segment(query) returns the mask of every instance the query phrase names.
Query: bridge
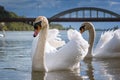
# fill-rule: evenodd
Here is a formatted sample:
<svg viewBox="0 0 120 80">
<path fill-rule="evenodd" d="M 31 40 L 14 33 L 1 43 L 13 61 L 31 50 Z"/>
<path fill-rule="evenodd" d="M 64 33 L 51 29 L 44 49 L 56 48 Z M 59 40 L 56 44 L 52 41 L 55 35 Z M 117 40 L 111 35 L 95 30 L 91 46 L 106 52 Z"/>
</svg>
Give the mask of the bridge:
<svg viewBox="0 0 120 80">
<path fill-rule="evenodd" d="M 55 15 L 50 18 L 48 18 L 49 22 L 77 22 L 86 21 L 101 22 L 114 22 L 112 21 L 117 22 L 119 22 L 120 20 L 120 15 L 114 12 L 104 9 L 92 7 L 79 7 L 81 8 L 76 8 L 67 10 L 59 13 Z M 34 22 L 35 18 L 0 18 L 0 22 L 24 22 L 30 24 L 32 24 Z"/>
</svg>

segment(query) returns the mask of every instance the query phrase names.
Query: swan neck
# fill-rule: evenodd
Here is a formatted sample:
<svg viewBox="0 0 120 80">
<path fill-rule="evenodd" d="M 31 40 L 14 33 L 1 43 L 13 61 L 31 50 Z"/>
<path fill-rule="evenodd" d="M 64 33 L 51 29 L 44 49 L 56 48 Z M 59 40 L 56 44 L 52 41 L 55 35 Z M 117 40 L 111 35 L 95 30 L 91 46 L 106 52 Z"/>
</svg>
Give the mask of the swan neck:
<svg viewBox="0 0 120 80">
<path fill-rule="evenodd" d="M 35 68 L 34 69 L 38 71 L 38 70 L 45 71 L 46 71 L 45 60 L 45 48 L 47 35 L 48 29 L 48 27 L 46 27 L 41 30 L 40 31 L 38 36 L 38 40 L 36 50 L 34 51 L 36 51 L 34 56 L 33 59 L 33 67 L 35 64 Z"/>
<path fill-rule="evenodd" d="M 92 57 L 93 47 L 94 40 L 95 36 L 95 30 L 93 26 L 90 26 L 89 33 L 89 41 L 88 41 L 90 46 L 89 47 L 88 52 L 86 57 Z"/>
</svg>

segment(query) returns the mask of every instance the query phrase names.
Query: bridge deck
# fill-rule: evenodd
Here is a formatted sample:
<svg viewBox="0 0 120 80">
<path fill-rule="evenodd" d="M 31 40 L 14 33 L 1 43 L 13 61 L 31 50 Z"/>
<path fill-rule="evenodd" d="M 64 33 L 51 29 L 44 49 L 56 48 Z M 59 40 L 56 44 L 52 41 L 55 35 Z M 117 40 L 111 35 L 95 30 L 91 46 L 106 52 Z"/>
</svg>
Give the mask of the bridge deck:
<svg viewBox="0 0 120 80">
<path fill-rule="evenodd" d="M 53 18 L 48 18 L 49 22 L 79 22 L 86 21 L 99 22 L 119 22 L 120 20 L 120 18 L 59 18 L 51 19 Z M 35 18 L 0 18 L 0 22 L 34 22 Z"/>
</svg>

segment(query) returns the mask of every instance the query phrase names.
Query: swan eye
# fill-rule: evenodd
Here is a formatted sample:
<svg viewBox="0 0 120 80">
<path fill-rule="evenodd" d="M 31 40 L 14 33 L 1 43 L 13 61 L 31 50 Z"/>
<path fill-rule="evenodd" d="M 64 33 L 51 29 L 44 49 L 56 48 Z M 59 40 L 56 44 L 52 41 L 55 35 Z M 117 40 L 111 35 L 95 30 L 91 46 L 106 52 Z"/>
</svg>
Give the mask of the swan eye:
<svg viewBox="0 0 120 80">
<path fill-rule="evenodd" d="M 42 27 L 41 26 L 41 22 L 43 21 L 38 21 L 40 22 L 34 23 L 33 27 L 34 25 L 34 29 L 38 29 L 38 26 Z"/>
</svg>

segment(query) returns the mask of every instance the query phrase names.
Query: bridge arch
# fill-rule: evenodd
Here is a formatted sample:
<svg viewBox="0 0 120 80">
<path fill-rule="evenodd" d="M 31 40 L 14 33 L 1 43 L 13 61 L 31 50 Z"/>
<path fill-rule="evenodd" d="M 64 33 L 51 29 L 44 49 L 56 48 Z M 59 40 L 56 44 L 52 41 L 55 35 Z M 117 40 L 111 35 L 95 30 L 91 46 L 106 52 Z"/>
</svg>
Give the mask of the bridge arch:
<svg viewBox="0 0 120 80">
<path fill-rule="evenodd" d="M 116 13 L 105 9 L 93 7 L 79 7 L 81 8 L 76 8 L 70 9 L 66 11 L 61 12 L 51 17 L 51 19 L 60 18 L 66 18 L 65 16 L 68 15 L 67 18 L 84 18 L 88 17 L 86 18 L 120 18 L 120 15 Z M 79 14 L 81 11 L 82 16 L 80 17 Z M 74 17 L 72 15 L 72 13 L 74 13 Z M 105 16 L 108 15 L 110 16 Z M 86 15 L 87 13 L 87 17 Z"/>
</svg>

